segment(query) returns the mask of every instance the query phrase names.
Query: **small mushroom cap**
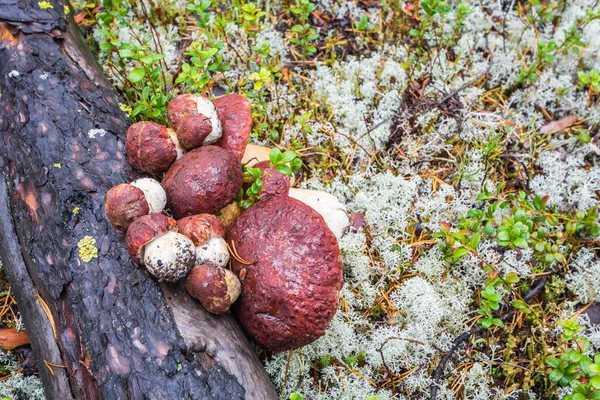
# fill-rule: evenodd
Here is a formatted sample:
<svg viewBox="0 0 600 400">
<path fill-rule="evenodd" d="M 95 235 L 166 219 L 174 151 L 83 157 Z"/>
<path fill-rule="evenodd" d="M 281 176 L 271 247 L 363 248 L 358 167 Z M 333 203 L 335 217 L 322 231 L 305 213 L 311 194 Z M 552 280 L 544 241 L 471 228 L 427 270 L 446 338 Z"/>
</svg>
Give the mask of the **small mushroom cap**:
<svg viewBox="0 0 600 400">
<path fill-rule="evenodd" d="M 202 245 L 206 243 L 211 239 L 217 237 L 223 237 L 225 233 L 225 227 L 221 221 L 215 216 L 211 214 L 198 214 L 181 219 L 177 221 L 178 231 L 191 239 L 196 246 Z"/>
<path fill-rule="evenodd" d="M 238 161 L 242 160 L 250 136 L 252 123 L 252 114 L 249 101 L 243 96 L 236 94 L 225 95 L 212 100 L 216 109 L 222 125 L 222 136 L 216 144 L 232 153 Z"/>
<path fill-rule="evenodd" d="M 137 169 L 149 173 L 155 174 L 165 172 L 178 157 L 177 145 L 171 137 L 167 128 L 159 124 L 145 121 L 135 123 L 128 129 L 126 141 L 126 152 L 130 163 Z"/>
<path fill-rule="evenodd" d="M 161 213 L 164 209 L 167 202 L 166 193 L 159 182 L 157 180 L 150 178 L 141 178 L 132 182 L 131 185 L 143 191 L 147 202 L 149 206 L 149 213 Z"/>
<path fill-rule="evenodd" d="M 176 230 L 176 221 L 172 218 L 156 213 L 158 214 L 149 214 L 136 219 L 128 228 L 126 238 L 126 246 L 129 254 L 139 263 L 144 257 L 144 246 L 157 237 L 166 234 L 167 232 Z"/>
<path fill-rule="evenodd" d="M 230 257 L 226 241 L 221 237 L 216 237 L 203 244 L 196 246 L 196 263 L 198 264 L 209 263 L 221 267 L 225 267 L 229 261 Z"/>
<path fill-rule="evenodd" d="M 237 277 L 230 270 L 209 264 L 201 264 L 195 266 L 189 274 L 186 280 L 185 286 L 189 294 L 200 301 L 204 308 L 208 311 L 215 314 L 221 314 L 227 312 L 240 294 L 240 283 Z"/>
<path fill-rule="evenodd" d="M 110 223 L 117 229 L 126 230 L 135 219 L 140 217 L 149 213 L 150 208 L 148 203 L 142 190 L 132 185 L 123 183 L 113 187 L 106 192 L 105 199 L 105 212 Z"/>
<path fill-rule="evenodd" d="M 227 205 L 235 198 L 242 186 L 242 171 L 240 165 L 233 155 L 218 146 L 202 146 L 187 153 L 179 160 L 174 163 L 164 176 L 162 184 L 167 194 L 168 203 L 177 219 L 192 215 L 206 213 L 214 213 Z"/>
<path fill-rule="evenodd" d="M 262 161 L 253 165 L 253 168 L 258 168 L 262 170 L 262 174 L 263 186 L 259 195 L 262 197 L 265 196 L 288 195 L 291 185 L 290 178 L 282 173 L 273 168 L 270 168 L 270 161 Z"/>
<path fill-rule="evenodd" d="M 161 281 L 170 282 L 174 282 L 181 279 L 187 275 L 194 265 L 195 257 L 194 245 L 190 239 L 183 235 L 174 231 L 170 231 L 148 242 L 144 247 L 144 264 L 150 273 Z"/>
<path fill-rule="evenodd" d="M 211 101 L 205 98 L 191 94 L 178 95 L 170 101 L 167 108 L 167 114 L 170 124 L 177 133 L 179 141 L 184 148 L 189 150 L 200 146 L 214 143 L 221 137 L 222 129 L 220 121 L 215 107 Z"/>
</svg>

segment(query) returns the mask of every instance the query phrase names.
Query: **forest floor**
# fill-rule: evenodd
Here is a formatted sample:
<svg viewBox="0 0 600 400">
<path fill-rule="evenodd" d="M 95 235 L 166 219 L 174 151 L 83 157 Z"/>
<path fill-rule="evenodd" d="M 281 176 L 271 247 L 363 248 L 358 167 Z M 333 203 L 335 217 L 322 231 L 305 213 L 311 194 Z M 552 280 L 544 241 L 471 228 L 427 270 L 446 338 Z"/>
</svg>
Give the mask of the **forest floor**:
<svg viewBox="0 0 600 400">
<path fill-rule="evenodd" d="M 309 346 L 280 354 L 257 351 L 283 399 L 559 399 L 600 399 L 600 260 L 598 206 L 600 191 L 600 7 L 597 0 L 359 1 L 329 0 L 265 0 L 256 2 L 204 0 L 109 0 L 73 2 L 65 11 L 75 18 L 103 69 L 124 98 L 121 107 L 136 120 L 166 121 L 166 102 L 177 93 L 208 94 L 240 93 L 251 99 L 254 123 L 250 142 L 299 152 L 304 163 L 296 178 L 296 186 L 330 192 L 346 204 L 357 225 L 341 239 L 345 281 L 337 314 L 325 335 Z M 0 396 L 42 398 L 39 380 L 22 375 L 18 354 L 2 351 L 0 361 Z M 6 281 L 0 281 L 0 314 L 3 327 L 23 327 Z"/>
</svg>

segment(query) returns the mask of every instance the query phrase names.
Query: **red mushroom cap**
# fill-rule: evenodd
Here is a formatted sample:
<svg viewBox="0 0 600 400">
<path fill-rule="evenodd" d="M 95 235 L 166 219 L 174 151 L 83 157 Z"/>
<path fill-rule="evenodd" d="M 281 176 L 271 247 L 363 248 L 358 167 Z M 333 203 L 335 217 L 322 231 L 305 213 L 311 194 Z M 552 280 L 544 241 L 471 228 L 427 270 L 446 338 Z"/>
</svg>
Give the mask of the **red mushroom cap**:
<svg viewBox="0 0 600 400">
<path fill-rule="evenodd" d="M 167 170 L 178 157 L 177 147 L 166 127 L 156 123 L 145 121 L 135 123 L 128 129 L 126 141 L 126 151 L 129 161 L 134 168 L 149 173 L 155 174 L 163 172 Z"/>
<path fill-rule="evenodd" d="M 265 160 L 255 164 L 252 168 L 258 168 L 262 170 L 262 174 L 263 186 L 259 195 L 262 197 L 265 196 L 288 195 L 291 185 L 289 177 L 278 171 L 270 167 L 270 162 Z"/>
<path fill-rule="evenodd" d="M 238 161 L 241 161 L 250 136 L 252 123 L 252 114 L 249 101 L 243 96 L 235 94 L 218 97 L 212 101 L 215 106 L 222 126 L 222 137 L 216 144 L 232 153 Z"/>
<path fill-rule="evenodd" d="M 208 311 L 215 314 L 221 314 L 227 312 L 240 293 L 240 283 L 236 276 L 230 271 L 223 268 L 209 264 L 195 265 L 188 275 L 185 285 L 186 289 L 190 295 L 200 301 L 204 308 Z"/>
<path fill-rule="evenodd" d="M 129 254 L 139 263 L 143 257 L 141 251 L 145 245 L 155 238 L 170 231 L 177 231 L 177 224 L 174 219 L 159 213 L 145 215 L 137 219 L 129 226 L 126 237 L 126 246 Z"/>
<path fill-rule="evenodd" d="M 273 196 L 262 199 L 243 212 L 233 224 L 227 234 L 227 240 L 236 250 L 236 256 L 231 259 L 232 271 L 240 276 L 244 275 L 241 297 L 234 308 L 239 322 L 254 341 L 268 350 L 281 351 L 299 347 L 310 343 L 323 335 L 337 309 L 339 294 L 343 282 L 341 254 L 334 234 L 327 226 L 322 216 L 305 204 L 287 196 Z"/>
<path fill-rule="evenodd" d="M 239 163 L 231 153 L 217 146 L 202 146 L 187 153 L 172 165 L 163 178 L 162 184 L 167 194 L 168 203 L 174 214 L 178 218 L 205 213 L 213 213 L 228 205 L 237 195 L 242 186 L 242 171 Z"/>
<path fill-rule="evenodd" d="M 217 217 L 211 214 L 198 214 L 181 219 L 177 221 L 178 231 L 191 239 L 195 246 L 204 244 L 214 237 L 223 237 L 225 233 L 225 226 Z"/>
<path fill-rule="evenodd" d="M 167 115 L 170 124 L 177 133 L 177 136 L 182 147 L 187 150 L 201 146 L 213 129 L 210 119 L 206 115 L 198 113 L 197 96 L 190 94 L 184 94 L 177 96 L 170 101 L 167 107 Z"/>
<path fill-rule="evenodd" d="M 142 190 L 132 185 L 123 183 L 113 187 L 106 192 L 105 199 L 105 212 L 110 223 L 117 229 L 126 230 L 135 219 L 140 217 L 149 213 L 149 205 Z"/>
</svg>

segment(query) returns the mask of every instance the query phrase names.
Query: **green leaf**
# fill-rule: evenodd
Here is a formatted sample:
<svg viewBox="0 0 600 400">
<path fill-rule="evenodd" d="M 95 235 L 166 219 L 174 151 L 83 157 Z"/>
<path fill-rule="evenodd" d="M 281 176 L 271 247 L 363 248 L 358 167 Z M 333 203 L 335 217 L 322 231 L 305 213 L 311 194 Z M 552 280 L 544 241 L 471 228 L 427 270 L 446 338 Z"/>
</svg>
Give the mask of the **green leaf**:
<svg viewBox="0 0 600 400">
<path fill-rule="evenodd" d="M 464 247 L 460 247 L 462 248 L 458 248 L 453 252 L 452 257 L 456 260 L 458 260 L 463 257 L 467 254 L 469 253 L 469 249 Z"/>
<path fill-rule="evenodd" d="M 513 241 L 514 245 L 523 248 L 528 248 L 528 244 L 526 239 L 520 237 Z"/>
<path fill-rule="evenodd" d="M 295 392 L 291 393 L 289 399 L 292 400 L 303 400 L 303 397 L 299 394 L 300 393 Z"/>
<path fill-rule="evenodd" d="M 583 357 L 582 354 L 581 354 L 575 350 L 569 350 L 568 355 L 569 353 L 569 361 L 576 363 L 580 361 L 582 358 Z"/>
<path fill-rule="evenodd" d="M 527 307 L 526 303 L 520 300 L 514 300 L 512 304 L 513 307 L 519 309 L 523 309 L 527 308 Z"/>
<path fill-rule="evenodd" d="M 144 68 L 136 68 L 129 73 L 128 78 L 131 83 L 136 83 L 143 79 L 145 75 L 145 71 Z"/>
<path fill-rule="evenodd" d="M 302 166 L 302 160 L 299 158 L 295 158 L 291 163 L 291 167 L 293 172 L 295 172 L 299 170 Z"/>
<path fill-rule="evenodd" d="M 559 381 L 563 378 L 564 374 L 563 372 L 557 369 L 555 369 L 550 373 L 549 377 L 550 381 L 554 382 L 558 382 Z"/>
<path fill-rule="evenodd" d="M 493 318 L 492 320 L 492 324 L 500 327 L 504 327 L 504 325 L 503 321 L 498 318 Z"/>
<path fill-rule="evenodd" d="M 574 393 L 572 397 L 572 400 L 586 400 L 586 396 L 580 393 Z"/>
<path fill-rule="evenodd" d="M 295 151 L 291 150 L 288 150 L 284 152 L 282 158 L 282 162 L 286 162 L 286 163 L 290 162 L 295 159 L 297 155 Z"/>
<path fill-rule="evenodd" d="M 473 235 L 469 243 L 471 248 L 476 251 L 481 238 L 481 234 L 477 233 Z"/>
<path fill-rule="evenodd" d="M 594 388 L 595 389 L 600 389 L 600 376 L 595 376 L 590 379 L 590 383 Z"/>
<path fill-rule="evenodd" d="M 136 53 L 130 49 L 123 49 L 119 51 L 119 56 L 122 58 L 134 58 L 136 57 Z"/>
<path fill-rule="evenodd" d="M 520 279 L 516 274 L 515 272 L 511 272 L 505 277 L 506 282 L 512 284 L 517 283 L 521 280 Z"/>
<path fill-rule="evenodd" d="M 597 390 L 588 395 L 588 399 L 591 400 L 600 400 L 600 390 Z"/>
<path fill-rule="evenodd" d="M 279 162 L 280 162 L 283 156 L 279 148 L 274 148 L 270 151 L 269 155 L 271 166 L 273 166 Z"/>
<path fill-rule="evenodd" d="M 554 357 L 549 357 L 544 360 L 546 364 L 553 368 L 558 368 L 560 364 L 560 360 Z"/>
<path fill-rule="evenodd" d="M 481 325 L 484 329 L 489 329 L 492 325 L 492 320 L 489 318 L 483 318 L 479 320 Z"/>
<path fill-rule="evenodd" d="M 275 166 L 275 169 L 283 174 L 288 176 L 290 177 L 292 176 L 292 172 L 290 167 L 286 164 L 280 164 Z"/>
</svg>

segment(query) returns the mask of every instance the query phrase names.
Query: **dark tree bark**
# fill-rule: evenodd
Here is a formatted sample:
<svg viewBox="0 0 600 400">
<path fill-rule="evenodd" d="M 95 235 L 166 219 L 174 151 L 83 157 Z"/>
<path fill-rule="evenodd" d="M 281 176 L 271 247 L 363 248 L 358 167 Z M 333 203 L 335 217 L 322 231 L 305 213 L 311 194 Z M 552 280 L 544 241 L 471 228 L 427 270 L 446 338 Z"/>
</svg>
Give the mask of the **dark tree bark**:
<svg viewBox="0 0 600 400">
<path fill-rule="evenodd" d="M 143 269 L 133 265 L 125 249 L 123 237 L 108 224 L 103 209 L 104 194 L 109 187 L 136 178 L 124 155 L 124 137 L 128 121 L 120 109 L 117 94 L 102 75 L 72 20 L 65 15 L 62 3 L 51 0 L 53 8 L 42 10 L 36 0 L 0 0 L 0 182 L 0 256 L 13 289 L 30 338 L 47 395 L 51 399 L 141 398 L 158 399 L 276 399 L 277 395 L 245 336 L 231 315 L 213 316 L 205 311 L 179 287 L 160 287 Z M 77 243 L 86 236 L 94 237 L 99 256 L 86 262 L 80 256 Z"/>
</svg>

